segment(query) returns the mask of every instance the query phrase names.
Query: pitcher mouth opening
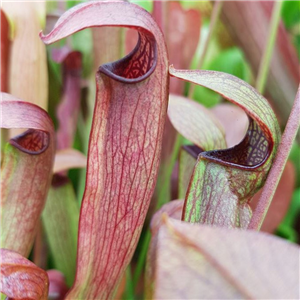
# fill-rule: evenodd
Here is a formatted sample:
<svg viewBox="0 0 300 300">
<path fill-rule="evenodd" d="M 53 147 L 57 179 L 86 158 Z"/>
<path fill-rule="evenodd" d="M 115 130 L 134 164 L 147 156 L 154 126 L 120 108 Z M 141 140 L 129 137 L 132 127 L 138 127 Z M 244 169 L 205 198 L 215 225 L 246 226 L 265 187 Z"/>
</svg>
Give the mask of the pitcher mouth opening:
<svg viewBox="0 0 300 300">
<path fill-rule="evenodd" d="M 105 64 L 99 67 L 98 72 L 102 73 L 115 80 L 124 83 L 135 83 L 140 82 L 148 78 L 154 71 L 156 67 L 157 63 L 157 48 L 156 41 L 153 35 L 145 30 L 140 30 L 142 31 L 138 31 L 138 39 L 137 43 L 135 47 L 128 55 L 121 59 L 117 61 L 110 63 Z"/>
</svg>

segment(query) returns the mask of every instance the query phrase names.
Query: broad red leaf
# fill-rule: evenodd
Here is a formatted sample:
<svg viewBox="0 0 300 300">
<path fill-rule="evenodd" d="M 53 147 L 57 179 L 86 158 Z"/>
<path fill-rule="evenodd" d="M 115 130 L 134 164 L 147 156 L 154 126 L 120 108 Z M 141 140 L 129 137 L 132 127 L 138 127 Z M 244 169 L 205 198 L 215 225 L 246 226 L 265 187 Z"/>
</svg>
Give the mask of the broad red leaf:
<svg viewBox="0 0 300 300">
<path fill-rule="evenodd" d="M 43 270 L 39 268 L 34 264 L 16 252 L 5 249 L 0 249 L 1 266 L 0 267 L 0 292 L 3 293 L 11 299 L 19 300 L 47 300 L 48 290 L 48 278 L 47 273 Z"/>
<path fill-rule="evenodd" d="M 169 55 L 170 62 L 178 69 L 188 69 L 191 63 L 199 41 L 201 26 L 201 17 L 199 11 L 194 9 L 185 10 L 179 2 L 173 1 L 153 1 L 153 17 L 157 22 L 163 31 Z M 170 78 L 170 92 L 175 94 L 182 95 L 184 92 L 184 83 L 176 78 Z"/>
<path fill-rule="evenodd" d="M 147 280 L 150 284 L 146 299 L 288 299 L 299 299 L 299 274 L 297 266 L 299 262 L 299 247 L 276 237 L 267 234 L 237 229 L 229 229 L 190 224 L 171 218 L 159 211 L 153 220 L 156 225 L 151 244 L 151 251 L 148 257 L 148 276 Z M 163 210 L 170 211 L 169 207 Z"/>
<path fill-rule="evenodd" d="M 255 73 L 257 73 L 261 59 L 267 41 L 269 27 L 274 1 L 225 1 L 222 11 L 222 16 L 226 27 L 237 42 L 242 48 Z M 296 52 L 282 23 L 279 25 L 276 43 L 273 52 L 266 88 L 266 92 L 270 95 L 276 109 L 277 115 L 281 117 L 281 121 L 285 124 L 289 115 L 300 78 L 299 63 Z M 254 20 L 260 20 L 259 24 Z"/>
<path fill-rule="evenodd" d="M 1 169 L 1 182 L 2 186 L 1 193 L 1 247 L 13 250 L 18 252 L 24 256 L 28 255 L 32 246 L 36 231 L 39 218 L 45 202 L 51 179 L 54 157 L 54 130 L 52 121 L 46 112 L 37 106 L 30 103 L 19 100 L 10 95 L 2 93 L 0 105 L 2 113 L 1 128 L 30 128 L 25 133 L 10 140 L 10 144 L 7 145 Z"/>
<path fill-rule="evenodd" d="M 200 37 L 201 25 L 201 18 L 199 10 L 191 9 L 187 10 L 183 9 L 180 3 L 175 1 L 166 1 L 166 10 L 168 13 L 165 22 L 166 42 L 167 44 L 170 62 L 177 68 L 184 69 L 189 68 L 192 62 L 192 59 L 196 51 Z M 173 93 L 182 95 L 184 92 L 184 82 L 180 81 L 175 78 L 170 78 L 170 91 Z"/>
<path fill-rule="evenodd" d="M 191 222 L 197 222 L 229 227 L 247 227 L 251 217 L 251 210 L 248 204 L 252 197 L 264 183 L 275 156 L 279 141 L 280 131 L 276 118 L 266 99 L 261 96 L 254 88 L 241 80 L 231 75 L 219 72 L 209 71 L 196 71 L 176 70 L 170 66 L 171 75 L 214 90 L 225 98 L 243 108 L 249 117 L 249 128 L 243 140 L 236 146 L 228 149 L 203 152 L 199 155 L 187 193 L 183 214 L 183 220 Z"/>
<path fill-rule="evenodd" d="M 97 74 L 97 93 L 89 148 L 86 187 L 82 204 L 80 220 L 76 280 L 67 298 L 87 298 L 91 299 L 112 297 L 113 292 L 131 258 L 137 243 L 155 185 L 161 146 L 162 131 L 166 112 L 168 89 L 167 64 L 167 56 L 162 34 L 149 14 L 141 8 L 126 2 L 92 2 L 79 5 L 64 14 L 59 20 L 50 34 L 41 38 L 48 44 L 56 41 L 84 28 L 108 25 L 130 27 L 139 31 L 139 41 L 133 52 L 120 61 L 101 66 Z"/>
</svg>

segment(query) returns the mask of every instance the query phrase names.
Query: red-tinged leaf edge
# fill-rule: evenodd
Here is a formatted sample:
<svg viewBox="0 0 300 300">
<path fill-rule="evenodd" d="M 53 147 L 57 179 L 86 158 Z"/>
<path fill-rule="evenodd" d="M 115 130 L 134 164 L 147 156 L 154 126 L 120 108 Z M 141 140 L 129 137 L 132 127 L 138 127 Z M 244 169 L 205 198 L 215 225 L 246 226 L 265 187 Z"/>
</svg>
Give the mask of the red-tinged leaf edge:
<svg viewBox="0 0 300 300">
<path fill-rule="evenodd" d="M 26 299 L 31 300 L 47 300 L 49 283 L 47 273 L 43 270 L 39 268 L 33 263 L 19 254 L 13 251 L 6 249 L 1 248 L 0 251 L 1 264 L 0 267 L 0 292 L 4 294 L 10 298 L 8 299 L 22 300 Z"/>
<path fill-rule="evenodd" d="M 68 299 L 81 298 L 93 299 L 98 298 L 105 299 L 113 297 L 114 290 L 120 280 L 132 256 L 140 234 L 154 188 L 158 170 L 164 121 L 166 114 L 168 90 L 168 61 L 166 49 L 162 34 L 150 15 L 140 7 L 126 2 L 91 2 L 80 4 L 62 15 L 51 32 L 46 36 L 41 35 L 42 40 L 48 45 L 87 27 L 114 26 L 128 27 L 139 31 L 139 40 L 134 50 L 121 60 L 101 66 L 96 74 L 97 94 L 89 146 L 86 187 L 82 203 L 80 219 L 76 277 L 75 282 L 67 297 Z"/>
<path fill-rule="evenodd" d="M 96 18 L 90 18 L 86 20 L 84 25 L 79 22 L 77 24 L 73 23 L 71 27 L 66 25 L 71 19 L 71 18 L 79 14 L 89 14 L 91 9 L 92 10 L 99 5 L 98 1 L 93 3 L 85 4 L 81 4 L 70 10 L 61 17 L 57 22 L 53 30 L 49 34 L 45 36 L 40 31 L 40 37 L 45 44 L 50 44 L 86 28 L 101 26 L 119 26 L 132 28 L 136 28 L 138 31 L 138 41 L 136 46 L 133 51 L 123 58 L 117 61 L 100 66 L 98 71 L 117 81 L 124 83 L 137 83 L 145 80 L 154 72 L 157 62 L 157 45 L 153 35 L 147 26 L 142 26 L 140 20 L 131 20 L 125 24 L 121 24 L 112 18 L 111 20 L 105 20 L 105 23 L 95 19 Z M 149 47 L 150 45 L 142 45 L 145 41 L 146 36 L 151 44 L 152 50 L 153 52 L 147 64 L 147 69 L 141 72 L 137 69 L 133 73 L 130 67 L 137 67 L 132 64 L 138 61 L 139 57 L 142 53 L 144 47 Z M 134 7 L 142 14 L 149 18 L 149 14 L 141 8 L 125 2 L 116 1 L 108 3 L 104 5 L 120 5 L 120 4 Z M 123 12 L 125 18 L 125 13 Z"/>
<path fill-rule="evenodd" d="M 39 107 L 31 103 L 22 101 L 9 94 L 1 93 L 1 97 L 0 108 L 2 113 L 1 128 L 29 128 L 26 132 L 10 140 L 10 145 L 6 146 L 1 169 L 1 182 L 2 186 L 1 193 L 1 247 L 16 251 L 25 256 L 29 255 L 30 250 L 34 241 L 38 222 L 47 196 L 47 192 L 51 182 L 53 164 L 55 151 L 54 128 L 52 121 L 46 112 Z"/>
<path fill-rule="evenodd" d="M 42 153 L 48 148 L 49 144 L 49 134 L 50 133 L 41 131 L 29 129 L 23 133 L 15 137 L 14 137 L 10 140 L 10 144 L 14 146 L 21 151 L 25 153 L 33 155 L 37 155 Z"/>
<path fill-rule="evenodd" d="M 249 122 L 249 127 L 245 137 L 240 144 L 225 150 L 214 151 L 210 151 L 202 154 L 206 158 L 224 165 L 231 166 L 242 169 L 259 169 L 270 156 L 270 155 L 274 156 L 279 143 L 279 139 L 281 135 L 279 126 L 276 118 L 267 101 L 264 97 L 259 96 L 260 103 L 256 104 L 254 100 L 247 102 L 246 99 L 247 93 L 259 95 L 257 91 L 247 83 L 232 75 L 214 71 L 198 70 L 177 70 L 171 65 L 169 71 L 170 75 L 208 88 L 218 93 L 226 99 L 242 108 L 247 114 L 250 119 Z M 268 146 L 262 158 L 257 162 L 252 163 L 246 159 L 243 161 L 240 156 L 237 163 L 235 160 L 235 153 L 239 152 L 249 145 L 252 141 L 246 136 L 251 135 L 252 130 L 258 130 L 264 139 L 268 140 Z M 243 98 L 243 102 L 237 100 L 238 96 L 233 95 L 240 89 Z M 232 90 L 226 90 L 227 88 L 226 83 L 234 83 L 236 86 L 232 86 Z M 224 87 L 221 86 L 224 81 Z"/>
<path fill-rule="evenodd" d="M 0 103 L 2 115 L 1 124 L 1 128 L 5 128 L 10 129 L 14 128 L 29 129 L 20 135 L 11 139 L 10 142 L 16 148 L 25 153 L 36 155 L 43 153 L 50 145 L 54 148 L 54 127 L 52 121 L 46 111 L 34 104 L 20 100 L 9 94 L 1 93 L 1 101 Z"/>
<path fill-rule="evenodd" d="M 298 264 L 299 247 L 272 235 L 247 230 L 216 228 L 203 225 L 194 225 L 180 221 L 174 213 L 181 207 L 182 202 L 178 200 L 165 205 L 154 216 L 151 223 L 152 238 L 148 255 L 146 279 L 147 285 L 147 299 L 200 299 L 204 298 L 219 299 L 277 299 L 298 299 L 299 294 L 298 273 L 294 266 Z M 282 265 L 282 255 L 286 256 L 286 261 Z"/>
<path fill-rule="evenodd" d="M 218 93 L 244 110 L 249 118 L 249 128 L 243 140 L 237 145 L 228 149 L 207 151 L 200 153 L 188 189 L 183 214 L 183 219 L 190 222 L 197 222 L 228 227 L 247 227 L 251 217 L 251 210 L 248 204 L 252 197 L 262 186 L 267 176 L 275 156 L 281 135 L 279 126 L 274 113 L 265 98 L 258 93 L 252 86 L 234 76 L 220 72 L 196 70 L 175 70 L 171 65 L 169 71 L 170 75 L 208 88 Z"/>
</svg>

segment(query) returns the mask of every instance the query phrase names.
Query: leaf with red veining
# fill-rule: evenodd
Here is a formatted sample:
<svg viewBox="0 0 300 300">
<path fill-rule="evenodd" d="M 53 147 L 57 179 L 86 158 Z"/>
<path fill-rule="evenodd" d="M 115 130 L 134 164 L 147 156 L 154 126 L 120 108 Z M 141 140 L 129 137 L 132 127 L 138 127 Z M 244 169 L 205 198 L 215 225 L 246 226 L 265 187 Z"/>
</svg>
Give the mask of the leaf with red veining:
<svg viewBox="0 0 300 300">
<path fill-rule="evenodd" d="M 163 223 L 162 215 L 165 214 L 174 219 L 179 220 L 181 219 L 182 212 L 184 203 L 184 199 L 176 199 L 178 200 L 173 200 L 166 204 L 161 207 L 153 216 L 151 220 L 151 226 L 150 224 L 152 236 L 156 236 L 159 230 Z"/>
<path fill-rule="evenodd" d="M 39 218 L 44 205 L 51 180 L 54 157 L 54 130 L 52 121 L 46 112 L 36 105 L 18 100 L 11 95 L 2 93 L 0 105 L 2 113 L 1 128 L 30 128 L 24 133 L 11 139 L 9 144 L 6 145 L 1 171 L 1 247 L 16 251 L 25 256 L 29 255 L 34 239 Z"/>
<path fill-rule="evenodd" d="M 274 1 L 225 1 L 222 11 L 222 16 L 224 23 L 232 36 L 243 50 L 255 73 L 257 74 L 269 33 L 269 28 Z M 297 91 L 300 76 L 299 67 L 299 62 L 296 52 L 282 23 L 280 23 L 277 33 L 276 44 L 273 51 L 268 78 L 266 86 L 266 92 L 270 95 L 276 111 L 281 121 L 285 124 L 288 118 L 293 102 L 294 97 Z M 259 25 L 253 18 L 254 15 L 256 20 L 260 20 Z"/>
<path fill-rule="evenodd" d="M 196 163 L 187 193 L 183 213 L 183 220 L 191 222 L 197 222 L 228 227 L 247 227 L 251 217 L 251 210 L 248 203 L 256 192 L 261 188 L 267 176 L 275 156 L 279 141 L 280 129 L 274 113 L 265 98 L 260 95 L 256 90 L 245 82 L 232 75 L 213 71 L 198 71 L 176 70 L 171 66 L 169 71 L 172 76 L 206 87 L 218 93 L 231 102 L 238 105 L 248 114 L 249 120 L 248 130 L 243 140 L 237 145 L 228 149 L 201 152 Z"/>
<path fill-rule="evenodd" d="M 230 229 L 191 224 L 170 218 L 160 212 L 154 218 L 161 218 L 161 225 L 153 233 L 148 260 L 148 266 L 147 281 L 150 282 L 147 298 L 152 299 L 290 299 L 299 299 L 299 274 L 298 270 L 300 250 L 298 246 L 268 234 L 236 229 Z"/>
<path fill-rule="evenodd" d="M 24 299 L 33 300 L 47 300 L 48 290 L 48 278 L 47 273 L 25 258 L 19 254 L 13 251 L 5 249 L 0 249 L 0 257 L 1 261 L 0 272 L 0 292 L 6 295 L 11 299 L 20 300 Z"/>
<path fill-rule="evenodd" d="M 161 207 L 159 211 L 154 214 L 151 221 L 151 230 L 152 238 L 148 248 L 147 257 L 146 267 L 145 286 L 146 287 L 145 292 L 145 299 L 155 299 L 153 296 L 153 283 L 154 275 L 156 271 L 156 266 L 155 261 L 157 244 L 158 240 L 157 235 L 159 230 L 162 225 L 163 221 L 161 217 L 164 213 L 165 214 L 175 219 L 180 220 L 184 203 L 184 200 L 174 200 L 169 202 Z M 167 264 L 169 260 L 163 263 Z"/>
<path fill-rule="evenodd" d="M 179 198 L 185 198 L 186 193 L 194 167 L 196 163 L 199 152 L 217 149 L 222 149 L 226 148 L 225 133 L 223 127 L 214 115 L 210 111 L 200 104 L 194 101 L 184 97 L 170 94 L 169 99 L 168 116 L 172 124 L 176 130 L 195 145 L 193 146 L 185 146 L 180 150 L 179 157 L 178 186 L 178 194 Z"/>
<path fill-rule="evenodd" d="M 209 114 L 213 114 L 217 120 L 217 124 L 221 123 L 221 127 L 225 132 L 225 138 L 228 146 L 233 147 L 241 141 L 245 135 L 249 122 L 248 118 L 244 111 L 240 108 L 231 104 L 224 103 L 216 106 L 209 110 Z M 179 157 L 178 189 L 178 198 L 185 198 L 186 193 L 194 167 L 196 163 L 198 156 L 203 150 L 196 146 L 185 146 L 180 150 Z M 201 135 L 205 137 L 205 133 L 198 130 L 193 135 L 197 135 L 197 139 L 200 139 Z M 191 115 L 194 115 L 196 113 L 191 105 Z M 187 136 L 184 133 L 185 137 L 186 137 L 191 135 L 190 131 Z M 191 127 L 196 129 L 199 125 L 198 123 L 195 127 Z M 203 129 L 209 127 L 204 125 Z M 208 149 L 202 146 L 204 150 L 208 150 Z M 200 119 L 196 121 L 200 123 Z M 170 110 L 170 104 L 169 106 L 169 112 Z"/>
<path fill-rule="evenodd" d="M 167 53 L 161 32 L 149 14 L 139 7 L 125 2 L 90 2 L 79 5 L 62 15 L 49 35 L 41 37 L 46 44 L 52 43 L 73 33 L 88 27 L 105 26 L 118 26 L 135 28 L 139 33 L 139 40 L 135 49 L 123 59 L 100 67 L 96 77 L 97 85 L 97 92 L 92 126 L 90 137 L 86 186 L 80 216 L 77 268 L 75 283 L 67 297 L 71 299 L 78 298 L 110 298 L 132 256 L 140 234 L 154 188 L 158 169 L 162 134 L 167 105 L 168 85 Z"/>
</svg>

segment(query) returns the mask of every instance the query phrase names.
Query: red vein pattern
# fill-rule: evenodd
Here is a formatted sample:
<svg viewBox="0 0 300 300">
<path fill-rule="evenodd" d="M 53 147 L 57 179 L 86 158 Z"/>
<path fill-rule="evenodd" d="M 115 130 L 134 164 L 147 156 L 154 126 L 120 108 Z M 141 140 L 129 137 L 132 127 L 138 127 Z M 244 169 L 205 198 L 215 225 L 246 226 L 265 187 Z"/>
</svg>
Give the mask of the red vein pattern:
<svg viewBox="0 0 300 300">
<path fill-rule="evenodd" d="M 0 103 L 2 113 L 1 128 L 30 128 L 25 133 L 10 140 L 10 144 L 6 146 L 1 169 L 1 247 L 16 251 L 25 256 L 29 255 L 35 236 L 38 222 L 45 202 L 52 175 L 52 170 L 54 159 L 55 148 L 54 143 L 54 129 L 52 121 L 46 112 L 38 106 L 17 100 L 13 96 L 6 94 L 1 94 L 2 100 Z"/>
<path fill-rule="evenodd" d="M 155 40 L 153 36 L 146 32 L 140 31 L 138 42 L 135 48 L 128 56 L 121 60 L 114 63 L 104 65 L 99 68 L 105 73 L 108 71 L 110 71 L 115 75 L 128 79 L 137 79 L 143 76 L 149 72 L 153 71 L 156 64 L 156 45 Z"/>
<path fill-rule="evenodd" d="M 151 226 L 152 238 L 148 255 L 146 279 L 147 292 L 146 299 L 299 299 L 299 274 L 297 266 L 299 265 L 299 247 L 296 245 L 274 236 L 249 230 L 230 230 L 226 228 L 216 228 L 199 224 L 195 226 L 186 222 L 180 222 L 173 213 L 176 207 L 180 208 L 180 202 L 173 201 L 163 206 L 152 219 Z"/>
<path fill-rule="evenodd" d="M 49 144 L 49 134 L 46 132 L 35 130 L 28 129 L 25 133 L 24 133 L 14 138 L 10 141 L 10 143 L 20 150 L 26 153 L 33 154 L 39 154 L 45 151 L 47 148 Z"/>
<path fill-rule="evenodd" d="M 43 270 L 39 268 L 34 264 L 18 253 L 10 250 L 4 249 L 0 249 L 1 266 L 0 269 L 0 292 L 4 294 L 9 297 L 8 299 L 30 299 L 47 300 L 49 283 L 47 273 Z"/>
<path fill-rule="evenodd" d="M 140 37 L 136 48 L 127 56 L 119 61 L 101 66 L 96 76 L 97 92 L 89 146 L 86 187 L 82 203 L 80 219 L 76 279 L 67 299 L 111 299 L 115 288 L 122 276 L 132 256 L 138 240 L 155 186 L 159 162 L 164 121 L 166 115 L 168 91 L 168 70 L 166 49 L 161 32 L 149 14 L 140 7 L 124 2 L 89 2 L 77 6 L 63 15 L 49 35 L 41 37 L 45 43 L 52 43 L 84 28 L 107 25 L 132 27 L 138 30 Z"/>
<path fill-rule="evenodd" d="M 184 205 L 182 219 L 189 222 L 197 222 L 219 226 L 247 228 L 252 212 L 248 204 L 253 196 L 262 186 L 267 176 L 276 153 L 281 133 L 276 117 L 266 99 L 262 96 L 252 87 L 245 82 L 231 75 L 219 72 L 195 70 L 191 71 L 185 70 L 176 70 L 171 66 L 169 71 L 171 75 L 211 89 L 245 110 L 249 117 L 249 127 L 245 137 L 241 143 L 229 149 L 205 152 L 200 153 L 195 166 L 187 192 Z"/>
<path fill-rule="evenodd" d="M 229 149 L 214 151 L 207 152 L 202 156 L 208 158 L 213 161 L 220 161 L 220 162 L 228 165 L 233 164 L 237 166 L 242 168 L 253 167 L 257 167 L 263 163 L 268 157 L 271 152 L 271 147 L 272 143 L 265 135 L 257 123 L 250 119 L 248 130 L 243 141 L 236 146 Z"/>
</svg>

